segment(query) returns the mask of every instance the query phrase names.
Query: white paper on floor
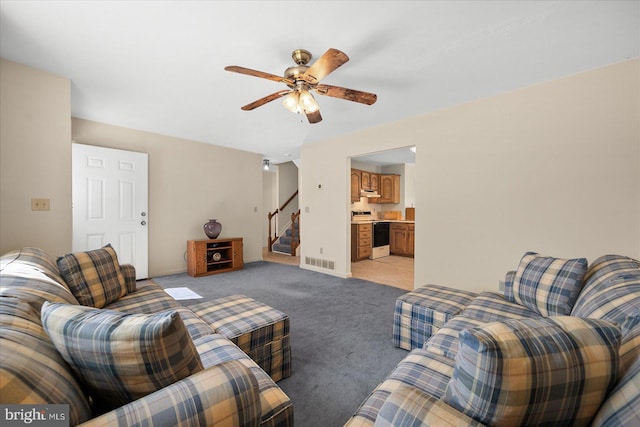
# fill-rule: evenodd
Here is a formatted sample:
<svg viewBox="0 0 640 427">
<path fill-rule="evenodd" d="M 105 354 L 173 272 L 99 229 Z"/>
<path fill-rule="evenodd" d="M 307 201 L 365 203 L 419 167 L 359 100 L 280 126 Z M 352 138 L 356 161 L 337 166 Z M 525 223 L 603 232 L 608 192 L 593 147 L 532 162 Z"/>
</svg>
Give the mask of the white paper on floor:
<svg viewBox="0 0 640 427">
<path fill-rule="evenodd" d="M 176 300 L 200 299 L 204 298 L 198 294 L 190 289 L 186 287 L 179 287 L 177 288 L 168 288 L 164 289 L 168 294 Z"/>
</svg>

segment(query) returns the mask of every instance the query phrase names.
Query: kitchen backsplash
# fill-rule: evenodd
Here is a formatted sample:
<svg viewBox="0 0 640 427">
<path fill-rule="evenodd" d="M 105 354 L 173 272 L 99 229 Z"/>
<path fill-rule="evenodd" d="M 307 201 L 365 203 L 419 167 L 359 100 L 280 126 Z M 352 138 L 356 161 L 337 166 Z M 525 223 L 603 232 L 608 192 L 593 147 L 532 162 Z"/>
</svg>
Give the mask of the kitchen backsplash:
<svg viewBox="0 0 640 427">
<path fill-rule="evenodd" d="M 374 211 L 373 206 L 368 203 L 367 198 L 361 197 L 359 202 L 356 202 L 352 203 L 351 208 L 353 210 L 369 210 Z"/>
<path fill-rule="evenodd" d="M 405 211 L 391 210 L 383 210 L 384 206 L 379 205 L 375 204 L 369 204 L 367 198 L 362 197 L 359 202 L 355 202 L 351 204 L 351 209 L 354 211 L 364 210 L 367 211 L 371 211 L 373 217 L 377 219 L 398 220 L 405 220 Z"/>
</svg>

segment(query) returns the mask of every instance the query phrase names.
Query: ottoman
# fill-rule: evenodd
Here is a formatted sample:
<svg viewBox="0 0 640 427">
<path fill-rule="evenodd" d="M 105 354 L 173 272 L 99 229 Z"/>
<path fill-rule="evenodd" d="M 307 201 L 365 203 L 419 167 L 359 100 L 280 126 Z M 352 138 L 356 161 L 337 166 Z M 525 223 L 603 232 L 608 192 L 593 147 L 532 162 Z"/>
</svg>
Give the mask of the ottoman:
<svg viewBox="0 0 640 427">
<path fill-rule="evenodd" d="M 427 285 L 398 297 L 395 304 L 393 331 L 393 343 L 395 347 L 410 350 L 417 348 L 422 348 L 425 341 L 434 334 L 450 319 L 462 311 L 473 299 L 477 294 L 472 292 L 449 288 L 437 285 Z"/>
<path fill-rule="evenodd" d="M 281 311 L 243 295 L 235 295 L 189 306 L 195 313 L 214 328 L 216 332 L 229 339 L 250 357 L 275 381 L 289 377 L 291 373 L 291 352 L 289 340 L 289 316 Z"/>
</svg>

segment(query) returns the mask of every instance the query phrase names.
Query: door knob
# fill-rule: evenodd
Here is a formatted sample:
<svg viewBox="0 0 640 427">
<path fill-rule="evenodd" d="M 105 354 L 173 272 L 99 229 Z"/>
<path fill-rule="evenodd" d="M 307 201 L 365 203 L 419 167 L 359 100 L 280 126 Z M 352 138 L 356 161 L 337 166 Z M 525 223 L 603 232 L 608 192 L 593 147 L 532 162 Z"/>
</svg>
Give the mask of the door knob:
<svg viewBox="0 0 640 427">
<path fill-rule="evenodd" d="M 142 220 L 144 221 L 141 221 L 141 225 L 143 225 L 143 226 L 147 224 L 146 221 Z"/>
<path fill-rule="evenodd" d="M 141 216 L 145 217 L 143 216 L 146 216 L 146 212 L 142 212 L 141 215 Z"/>
</svg>

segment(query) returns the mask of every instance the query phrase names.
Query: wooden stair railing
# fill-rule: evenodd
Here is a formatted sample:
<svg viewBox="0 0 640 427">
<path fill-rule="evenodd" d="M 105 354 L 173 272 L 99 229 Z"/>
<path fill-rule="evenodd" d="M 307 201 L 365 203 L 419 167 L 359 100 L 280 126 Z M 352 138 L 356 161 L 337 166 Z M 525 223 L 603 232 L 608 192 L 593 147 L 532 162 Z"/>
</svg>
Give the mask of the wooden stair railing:
<svg viewBox="0 0 640 427">
<path fill-rule="evenodd" d="M 278 232 L 277 227 L 277 221 L 273 231 L 273 238 L 272 235 L 272 220 L 275 216 L 277 220 L 277 215 L 277 214 L 283 210 L 298 194 L 298 190 L 296 190 L 285 202 L 281 207 L 273 211 L 268 213 L 268 251 L 271 252 L 272 250 L 272 245 L 277 241 L 278 237 L 277 232 Z M 299 209 L 298 211 L 298 217 L 299 215 Z"/>
<path fill-rule="evenodd" d="M 277 208 L 274 212 L 272 212 L 268 213 L 268 223 L 269 221 L 268 228 L 268 251 L 272 253 L 272 246 L 277 239 L 278 238 L 277 234 L 277 230 L 273 232 L 275 233 L 274 234 L 272 239 L 272 218 L 276 216 L 279 211 Z"/>
<path fill-rule="evenodd" d="M 293 238 L 291 240 L 291 256 L 295 256 L 297 247 L 300 245 L 300 208 L 298 211 L 291 214 L 291 229 Z"/>
</svg>

